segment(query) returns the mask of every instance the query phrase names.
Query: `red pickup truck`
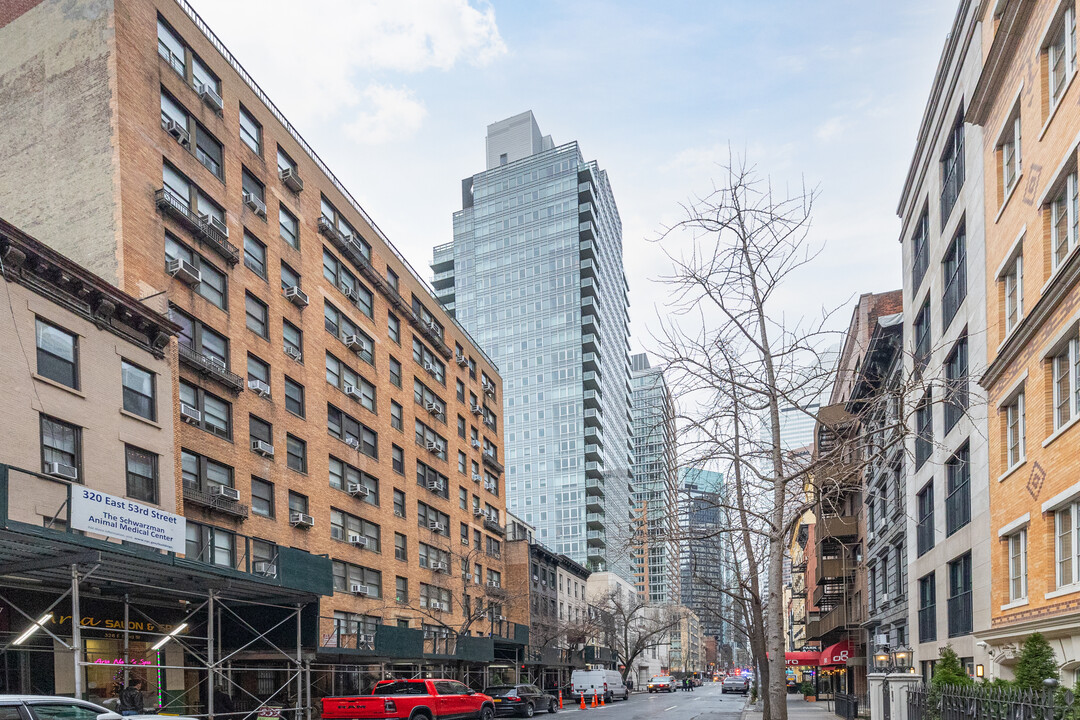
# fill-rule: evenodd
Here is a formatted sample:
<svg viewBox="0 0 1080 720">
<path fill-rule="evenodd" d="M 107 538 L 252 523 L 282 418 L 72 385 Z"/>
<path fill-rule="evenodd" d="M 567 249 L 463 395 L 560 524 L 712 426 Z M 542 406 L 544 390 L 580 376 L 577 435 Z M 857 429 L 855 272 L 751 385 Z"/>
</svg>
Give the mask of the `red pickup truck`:
<svg viewBox="0 0 1080 720">
<path fill-rule="evenodd" d="M 489 696 L 474 691 L 459 681 L 440 679 L 380 680 L 369 695 L 345 697 L 325 697 L 322 701 L 322 719 L 327 720 L 492 720 L 495 716 L 494 704 Z"/>
</svg>

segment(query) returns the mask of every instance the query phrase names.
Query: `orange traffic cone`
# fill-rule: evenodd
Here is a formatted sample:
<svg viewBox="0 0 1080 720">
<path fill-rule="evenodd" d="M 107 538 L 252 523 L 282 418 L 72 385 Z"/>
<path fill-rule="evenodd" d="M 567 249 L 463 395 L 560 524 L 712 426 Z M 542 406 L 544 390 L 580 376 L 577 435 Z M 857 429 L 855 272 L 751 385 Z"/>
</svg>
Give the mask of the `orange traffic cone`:
<svg viewBox="0 0 1080 720">
<path fill-rule="evenodd" d="M 583 709 L 587 709 L 587 705 L 586 705 L 584 692 L 582 692 L 581 696 L 581 700 L 580 709 L 585 710 Z"/>
<path fill-rule="evenodd" d="M 592 702 L 591 707 L 595 708 L 598 707 L 597 694 L 597 692 L 594 688 L 594 696 Z"/>
<path fill-rule="evenodd" d="M 604 697 L 606 696 L 601 695 L 600 698 L 600 707 L 604 707 L 605 706 Z"/>
<path fill-rule="evenodd" d="M 563 695 L 561 689 L 559 691 L 559 710 L 563 709 Z"/>
</svg>

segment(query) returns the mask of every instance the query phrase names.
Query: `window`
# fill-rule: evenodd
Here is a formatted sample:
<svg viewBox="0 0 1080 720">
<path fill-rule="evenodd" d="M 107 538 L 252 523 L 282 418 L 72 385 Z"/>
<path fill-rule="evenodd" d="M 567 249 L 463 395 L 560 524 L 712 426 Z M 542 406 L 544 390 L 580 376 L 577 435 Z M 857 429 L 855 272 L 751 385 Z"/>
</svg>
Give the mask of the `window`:
<svg viewBox="0 0 1080 720">
<path fill-rule="evenodd" d="M 186 49 L 183 42 L 159 17 L 157 22 L 158 34 L 158 52 L 170 65 L 174 71 L 182 76 L 186 76 Z"/>
<path fill-rule="evenodd" d="M 461 474 L 467 474 L 467 458 L 465 452 L 458 450 L 458 469 Z"/>
<path fill-rule="evenodd" d="M 265 280 L 267 276 L 266 261 L 267 263 L 266 246 L 249 232 L 245 230 L 244 237 L 244 264 L 257 275 Z"/>
<path fill-rule="evenodd" d="M 457 419 L 457 435 L 463 439 L 467 438 L 466 437 L 466 422 L 464 417 L 458 414 Z"/>
<path fill-rule="evenodd" d="M 284 207 L 279 204 L 279 229 L 280 237 L 291 247 L 295 249 L 299 249 L 299 226 L 298 219 Z"/>
<path fill-rule="evenodd" d="M 293 491 L 289 491 L 288 500 L 289 498 L 289 507 L 290 513 L 294 512 L 308 514 L 309 512 L 309 504 L 307 496 Z"/>
<path fill-rule="evenodd" d="M 284 380 L 285 392 L 285 405 L 287 411 L 301 418 L 305 417 L 305 404 L 304 387 L 297 382 L 286 376 Z"/>
<path fill-rule="evenodd" d="M 185 554 L 188 559 L 194 560 L 223 567 L 234 568 L 236 555 L 236 539 L 234 534 L 224 529 L 188 521 L 186 529 L 186 547 Z"/>
<path fill-rule="evenodd" d="M 914 348 L 914 372 L 918 377 L 926 367 L 931 351 L 931 323 L 930 304 L 928 299 L 923 305 L 914 319 L 913 324 Z"/>
<path fill-rule="evenodd" d="M 932 396 L 929 390 L 916 408 L 916 424 L 915 457 L 916 469 L 920 468 L 931 456 L 933 447 Z"/>
<path fill-rule="evenodd" d="M 285 352 L 299 362 L 302 362 L 303 352 L 303 334 L 301 330 L 287 320 L 283 320 L 283 343 Z"/>
<path fill-rule="evenodd" d="M 307 472 L 306 442 L 290 434 L 287 437 L 287 466 L 295 471 L 303 473 Z"/>
<path fill-rule="evenodd" d="M 249 353 L 247 361 L 248 381 L 257 380 L 265 384 L 269 387 L 270 379 L 270 368 L 268 364 Z"/>
<path fill-rule="evenodd" d="M 48 378 L 61 384 L 75 389 L 79 388 L 78 367 L 78 341 L 75 335 L 38 318 L 36 324 L 37 371 L 40 376 Z"/>
<path fill-rule="evenodd" d="M 297 173 L 297 165 L 288 154 L 284 152 L 282 148 L 278 145 L 277 150 L 277 166 L 280 174 L 287 172 Z"/>
<path fill-rule="evenodd" d="M 301 287 L 301 281 L 300 274 L 285 262 L 281 262 L 281 284 L 282 290 L 287 290 L 292 287 Z"/>
<path fill-rule="evenodd" d="M 1075 379 L 1080 368 L 1078 364 L 1078 354 L 1080 342 L 1077 337 L 1072 337 L 1064 345 L 1051 359 L 1053 388 L 1053 413 L 1055 430 L 1059 429 L 1068 423 L 1077 414 L 1076 393 L 1080 388 L 1076 387 Z"/>
<path fill-rule="evenodd" d="M 191 353 L 199 355 L 213 363 L 228 369 L 230 365 L 228 340 L 222 335 L 213 330 L 200 321 L 170 305 L 169 318 L 180 326 L 178 338 L 182 353 L 186 350 Z"/>
<path fill-rule="evenodd" d="M 1078 218 L 1077 173 L 1074 171 L 1067 176 L 1058 194 L 1051 202 L 1051 250 L 1053 270 L 1057 270 L 1077 244 L 1078 230 Z"/>
<path fill-rule="evenodd" d="M 362 331 L 343 313 L 328 301 L 324 301 L 324 328 L 332 335 L 338 338 L 359 356 L 363 360 L 369 364 L 374 366 L 374 342 L 367 334 Z"/>
<path fill-rule="evenodd" d="M 418 545 L 418 558 L 420 567 L 425 568 L 429 568 L 438 567 L 437 563 L 442 563 L 442 567 L 447 568 L 449 567 L 450 556 L 448 552 L 439 548 L 420 542 Z"/>
<path fill-rule="evenodd" d="M 246 325 L 248 329 L 264 339 L 268 339 L 268 309 L 265 303 L 264 303 L 249 293 L 245 293 L 245 303 Z"/>
<path fill-rule="evenodd" d="M 933 479 L 917 494 L 917 553 L 920 557 L 934 547 L 935 543 L 934 518 L 934 494 Z"/>
<path fill-rule="evenodd" d="M 349 300 L 368 316 L 373 318 L 373 294 L 337 257 L 324 247 L 323 252 L 323 273 L 325 278 L 341 290 Z"/>
<path fill-rule="evenodd" d="M 464 385 L 461 380 L 456 380 L 456 392 L 458 401 L 463 402 L 465 401 L 465 390 Z"/>
<path fill-rule="evenodd" d="M 388 360 L 390 381 L 399 389 L 402 385 L 402 366 L 398 360 L 391 356 Z"/>
<path fill-rule="evenodd" d="M 388 267 L 386 271 L 386 279 L 389 286 L 394 290 L 399 292 L 399 276 L 392 270 Z"/>
<path fill-rule="evenodd" d="M 949 637 L 957 637 L 972 633 L 972 575 L 971 554 L 967 553 L 948 564 L 949 582 L 948 617 L 948 631 Z"/>
<path fill-rule="evenodd" d="M 403 430 L 403 407 L 395 401 L 391 401 L 391 426 L 395 429 L 401 431 Z"/>
<path fill-rule="evenodd" d="M 957 342 L 947 359 L 945 366 L 946 393 L 944 405 L 945 434 L 951 430 L 967 410 L 968 404 L 968 349 L 967 336 L 963 334 Z"/>
<path fill-rule="evenodd" d="M 449 516 L 422 502 L 417 501 L 417 518 L 419 527 L 427 528 L 432 531 L 447 538 L 450 538 L 449 523 Z"/>
<path fill-rule="evenodd" d="M 408 557 L 407 548 L 407 539 L 405 535 L 395 532 L 395 559 L 401 561 L 407 561 Z"/>
<path fill-rule="evenodd" d="M 133 499 L 154 504 L 158 503 L 158 455 L 130 445 L 125 445 L 126 483 L 126 495 Z"/>
<path fill-rule="evenodd" d="M 240 123 L 240 137 L 245 144 L 256 154 L 261 155 L 262 127 L 246 109 L 241 104 L 239 113 Z"/>
<path fill-rule="evenodd" d="M 445 401 L 426 386 L 418 379 L 414 379 L 414 402 L 422 407 L 432 416 L 441 422 L 445 424 L 446 420 L 445 407 Z"/>
<path fill-rule="evenodd" d="M 357 587 L 362 588 L 368 597 L 377 598 L 382 598 L 382 575 L 380 571 L 334 560 L 333 564 L 334 590 L 338 592 L 355 592 Z"/>
<path fill-rule="evenodd" d="M 182 448 L 182 481 L 184 486 L 197 490 L 207 492 L 216 487 L 234 487 L 233 468 L 229 466 Z"/>
<path fill-rule="evenodd" d="M 201 280 L 195 288 L 199 294 L 214 305 L 224 310 L 228 310 L 227 293 L 227 275 L 178 240 L 166 231 L 165 238 L 165 255 L 166 263 L 174 260 L 181 259 L 195 267 L 199 272 Z"/>
<path fill-rule="evenodd" d="M 245 168 L 242 170 L 242 187 L 245 205 L 249 198 L 259 201 L 262 205 L 261 209 L 254 211 L 261 217 L 265 219 L 266 215 L 265 202 L 265 189 L 263 184 Z"/>
<path fill-rule="evenodd" d="M 270 518 L 274 518 L 274 487 L 272 483 L 262 479 L 252 477 L 251 482 L 251 510 L 254 514 Z"/>
<path fill-rule="evenodd" d="M 179 381 L 179 394 L 181 405 L 197 411 L 199 415 L 198 421 L 192 417 L 187 419 L 187 422 L 220 437 L 231 440 L 231 404 L 199 387 L 193 385 L 185 381 Z"/>
<path fill-rule="evenodd" d="M 966 238 L 964 226 L 961 226 L 951 243 L 946 253 L 943 263 L 943 274 L 945 285 L 943 297 L 943 329 L 948 327 L 966 296 Z"/>
<path fill-rule="evenodd" d="M 152 421 L 156 419 L 156 407 L 155 378 L 153 373 L 126 360 L 121 360 L 121 370 L 123 393 L 123 407 L 126 411 Z"/>
<path fill-rule="evenodd" d="M 941 204 L 942 228 L 946 225 L 957 200 L 965 178 L 964 149 L 964 120 L 962 110 L 954 123 L 941 160 L 941 179 L 942 183 Z"/>
<path fill-rule="evenodd" d="M 1027 598 L 1027 570 L 1026 529 L 1022 529 L 1008 537 L 1009 577 L 1009 602 L 1016 602 Z"/>
<path fill-rule="evenodd" d="M 321 214 L 336 231 L 347 240 L 353 240 L 363 257 L 370 261 L 370 247 L 366 241 L 358 234 L 348 222 L 325 197 L 321 197 Z"/>
<path fill-rule="evenodd" d="M 395 601 L 400 604 L 408 604 L 409 600 L 408 579 L 404 577 L 396 577 L 396 588 Z M 404 619 L 404 627 L 408 627 L 408 621 Z M 402 621 L 399 618 L 399 627 Z"/>
<path fill-rule="evenodd" d="M 207 88 L 214 91 L 219 97 L 221 93 L 221 86 L 220 81 L 214 73 L 196 56 L 192 53 L 192 83 L 198 93 L 203 88 Z"/>
<path fill-rule="evenodd" d="M 1006 468 L 1013 468 L 1025 459 L 1025 395 L 1022 390 L 1015 398 L 1004 407 L 1006 418 Z"/>
<path fill-rule="evenodd" d="M 465 487 L 459 487 L 459 507 L 463 510 L 467 510 L 468 498 L 468 493 Z"/>
<path fill-rule="evenodd" d="M 1023 318 L 1023 259 L 1022 254 L 1018 254 L 1010 264 L 1004 276 L 1005 306 L 1005 323 L 1006 333 L 1011 333 Z"/>
<path fill-rule="evenodd" d="M 431 428 L 419 420 L 415 420 L 415 434 L 416 444 L 443 460 L 447 459 L 447 440 Z"/>
<path fill-rule="evenodd" d="M 937 640 L 936 623 L 936 593 L 935 572 L 930 573 L 919 579 L 919 609 L 918 613 L 919 635 L 919 642 L 931 642 Z"/>
<path fill-rule="evenodd" d="M 912 237 L 912 295 L 916 294 L 929 266 L 929 253 L 928 210 L 924 209 L 915 227 Z"/>
<path fill-rule="evenodd" d="M 394 472 L 404 475 L 404 452 L 402 448 L 396 445 L 392 445 L 392 468 Z"/>
<path fill-rule="evenodd" d="M 223 179 L 223 155 L 222 144 L 188 113 L 184 107 L 171 97 L 162 88 L 161 95 L 161 115 L 163 128 L 170 122 L 188 133 L 187 137 L 183 143 L 210 172 L 220 179 Z"/>
<path fill-rule="evenodd" d="M 376 459 L 378 458 L 377 445 L 377 433 L 362 423 L 333 405 L 328 404 L 327 415 L 327 427 L 330 434 L 362 453 Z"/>
<path fill-rule="evenodd" d="M 421 342 L 418 338 L 414 337 L 413 342 L 413 355 L 414 361 L 424 368 L 427 372 L 441 384 L 445 386 L 445 366 L 443 362 L 437 358 L 435 354 Z"/>
<path fill-rule="evenodd" d="M 331 538 L 341 541 L 353 542 L 355 536 L 359 536 L 366 541 L 365 549 L 375 552 L 381 552 L 381 528 L 376 524 L 345 512 L 331 508 Z"/>
<path fill-rule="evenodd" d="M 328 351 L 326 355 L 326 379 L 328 383 L 342 391 L 352 399 L 360 403 L 362 407 L 373 413 L 376 413 L 376 390 L 374 385 Z"/>
<path fill-rule="evenodd" d="M 1080 537 L 1078 537 L 1078 528 L 1080 528 L 1080 503 L 1075 502 L 1059 508 L 1055 510 L 1055 551 L 1057 588 L 1068 587 L 1080 579 Z"/>
<path fill-rule="evenodd" d="M 424 583 L 420 583 L 420 608 L 436 607 L 445 612 L 452 612 L 452 601 L 450 589 L 445 588 L 441 588 Z M 429 631 L 433 635 L 442 632 L 446 632 L 441 630 L 435 630 L 425 631 L 425 636 Z"/>
<path fill-rule="evenodd" d="M 1049 109 L 1054 109 L 1060 101 L 1064 91 L 1076 70 L 1076 28 L 1075 7 L 1070 3 L 1066 8 L 1061 24 L 1053 33 L 1049 41 L 1046 50 L 1048 55 Z"/>
<path fill-rule="evenodd" d="M 998 148 L 1001 165 L 1001 176 L 1002 182 L 999 203 L 1004 203 L 1013 189 L 1022 171 L 1021 150 L 1021 131 L 1019 101 L 1013 111 L 1013 118 L 1006 123 L 1004 132 L 999 142 Z"/>
<path fill-rule="evenodd" d="M 330 487 L 354 494 L 363 501 L 374 506 L 379 506 L 379 482 L 377 478 L 352 466 L 336 457 L 330 456 L 329 465 L 329 481 Z M 354 493 L 352 486 L 359 488 Z"/>
<path fill-rule="evenodd" d="M 253 415 L 249 415 L 249 436 L 252 441 L 257 440 L 272 446 L 273 442 L 272 425 L 264 420 Z"/>
<path fill-rule="evenodd" d="M 400 518 L 406 518 L 405 504 L 406 500 L 405 495 L 401 490 L 394 489 L 393 494 L 393 503 L 394 515 Z"/>
<path fill-rule="evenodd" d="M 388 333 L 391 340 L 400 345 L 401 341 L 401 333 L 400 320 L 392 313 L 388 313 Z"/>
<path fill-rule="evenodd" d="M 418 460 L 417 463 L 417 484 L 422 487 L 446 499 L 449 499 L 449 481 L 447 477 L 433 468 Z"/>
<path fill-rule="evenodd" d="M 969 523 L 971 518 L 970 475 L 970 454 L 969 447 L 965 444 L 946 464 L 947 493 L 946 500 L 946 535 L 949 536 Z"/>
</svg>

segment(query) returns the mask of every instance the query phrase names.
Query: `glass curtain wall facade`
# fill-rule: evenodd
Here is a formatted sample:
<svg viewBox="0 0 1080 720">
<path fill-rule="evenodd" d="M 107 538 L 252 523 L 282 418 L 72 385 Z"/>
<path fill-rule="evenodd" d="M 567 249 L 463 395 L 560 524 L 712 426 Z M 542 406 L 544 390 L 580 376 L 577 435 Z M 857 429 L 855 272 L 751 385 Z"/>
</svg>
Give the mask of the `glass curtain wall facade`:
<svg viewBox="0 0 1080 720">
<path fill-rule="evenodd" d="M 660 369 L 651 367 L 645 353 L 631 357 L 631 375 L 634 460 L 633 470 L 635 491 L 633 497 L 639 525 L 634 559 L 639 593 L 653 603 L 678 603 L 680 594 L 679 561 L 677 537 L 678 523 L 677 473 L 675 453 L 675 420 L 673 398 Z"/>
<path fill-rule="evenodd" d="M 733 611 L 729 597 L 718 589 L 730 587 L 733 583 L 730 533 L 719 532 L 728 526 L 725 509 L 726 493 L 722 473 L 696 468 L 681 468 L 678 472 L 681 536 L 683 537 L 680 570 L 682 605 L 693 611 L 701 621 L 704 636 L 716 638 L 719 649 L 728 657 L 733 657 L 735 648 L 742 643 L 730 623 L 739 622 Z"/>
<path fill-rule="evenodd" d="M 535 527 L 538 541 L 593 570 L 612 570 L 628 580 L 633 580 L 628 302 L 622 255 L 621 223 L 605 170 L 584 159 L 576 142 L 555 146 L 549 137 L 542 137 L 530 111 L 489 126 L 487 141 L 488 169 L 462 181 L 463 209 L 454 215 L 454 241 L 435 248 L 432 265 L 438 298 L 490 355 L 503 372 L 508 509 Z"/>
</svg>

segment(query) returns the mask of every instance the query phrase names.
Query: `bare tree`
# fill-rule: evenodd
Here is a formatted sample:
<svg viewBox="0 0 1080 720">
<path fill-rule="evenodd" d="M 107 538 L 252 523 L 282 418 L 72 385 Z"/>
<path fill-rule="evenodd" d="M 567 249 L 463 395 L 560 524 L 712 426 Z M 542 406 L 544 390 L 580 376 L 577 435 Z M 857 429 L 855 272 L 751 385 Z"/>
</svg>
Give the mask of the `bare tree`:
<svg viewBox="0 0 1080 720">
<path fill-rule="evenodd" d="M 631 671 L 633 664 L 649 650 L 667 645 L 673 632 L 678 632 L 683 616 L 678 606 L 653 604 L 637 593 L 623 592 L 617 587 L 596 598 L 593 604 L 595 612 L 591 634 L 603 638 L 605 644 L 616 652 L 624 665 L 623 676 L 624 680 Z"/>
</svg>

